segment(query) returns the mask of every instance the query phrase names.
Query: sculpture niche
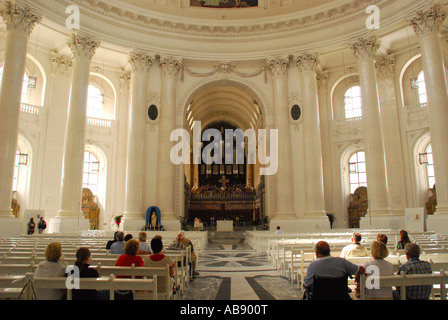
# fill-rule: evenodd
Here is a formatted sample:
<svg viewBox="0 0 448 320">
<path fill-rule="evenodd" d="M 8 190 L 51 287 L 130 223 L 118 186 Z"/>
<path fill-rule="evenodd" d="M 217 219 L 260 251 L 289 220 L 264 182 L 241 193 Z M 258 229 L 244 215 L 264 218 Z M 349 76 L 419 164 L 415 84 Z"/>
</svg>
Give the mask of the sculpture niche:
<svg viewBox="0 0 448 320">
<path fill-rule="evenodd" d="M 152 206 L 147 209 L 146 213 L 146 217 L 145 230 L 163 230 L 163 226 L 161 224 L 161 212 L 159 208 L 155 206 Z"/>
</svg>

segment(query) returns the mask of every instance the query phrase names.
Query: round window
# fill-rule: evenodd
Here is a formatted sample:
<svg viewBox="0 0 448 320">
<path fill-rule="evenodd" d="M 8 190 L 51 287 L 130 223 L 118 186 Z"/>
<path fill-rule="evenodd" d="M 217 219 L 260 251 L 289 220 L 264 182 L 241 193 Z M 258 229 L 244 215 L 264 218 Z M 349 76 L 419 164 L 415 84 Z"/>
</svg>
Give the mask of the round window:
<svg viewBox="0 0 448 320">
<path fill-rule="evenodd" d="M 301 115 L 301 110 L 300 106 L 296 104 L 297 105 L 292 106 L 291 111 L 291 117 L 294 121 L 298 121 L 300 119 Z"/>
<path fill-rule="evenodd" d="M 157 120 L 158 116 L 158 109 L 156 105 L 150 105 L 148 109 L 148 115 L 149 119 L 153 121 Z"/>
</svg>

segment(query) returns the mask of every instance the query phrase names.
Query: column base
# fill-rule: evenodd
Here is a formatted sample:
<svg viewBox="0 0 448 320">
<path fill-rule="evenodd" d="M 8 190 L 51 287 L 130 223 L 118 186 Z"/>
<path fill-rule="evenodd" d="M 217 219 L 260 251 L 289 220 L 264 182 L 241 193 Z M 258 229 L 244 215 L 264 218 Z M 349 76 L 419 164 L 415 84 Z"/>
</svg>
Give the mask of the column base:
<svg viewBox="0 0 448 320">
<path fill-rule="evenodd" d="M 24 233 L 26 233 L 26 225 L 20 218 L 10 217 L 0 217 L 0 233 L 2 238 L 8 238 L 19 237 Z M 35 235 L 37 232 L 37 225 L 35 229 Z"/>
<path fill-rule="evenodd" d="M 429 231 L 433 231 L 439 234 L 446 234 L 448 229 L 448 215 L 446 214 L 436 214 L 434 215 L 428 215 L 426 219 L 426 230 Z"/>
<path fill-rule="evenodd" d="M 285 232 L 291 231 L 292 232 L 312 233 L 315 232 L 327 232 L 331 230 L 329 219 L 325 216 L 323 217 L 306 218 L 294 219 L 288 218 L 284 219 L 276 217 L 270 220 L 270 230 L 275 231 L 277 226 L 280 226 L 281 230 Z"/>
<path fill-rule="evenodd" d="M 48 233 L 77 233 L 77 235 L 80 231 L 89 230 L 90 228 L 90 224 L 89 220 L 85 219 L 71 218 L 57 217 L 52 219 L 51 219 L 49 224 Z"/>
</svg>

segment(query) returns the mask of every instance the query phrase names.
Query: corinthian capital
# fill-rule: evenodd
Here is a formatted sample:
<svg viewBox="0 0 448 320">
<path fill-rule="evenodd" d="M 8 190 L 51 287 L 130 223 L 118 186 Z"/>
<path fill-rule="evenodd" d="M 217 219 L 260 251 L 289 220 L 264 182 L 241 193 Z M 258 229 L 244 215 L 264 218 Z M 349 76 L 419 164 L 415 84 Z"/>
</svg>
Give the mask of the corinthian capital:
<svg viewBox="0 0 448 320">
<path fill-rule="evenodd" d="M 40 22 L 42 18 L 32 13 L 29 7 L 23 8 L 18 6 L 10 1 L 6 1 L 0 8 L 0 14 L 7 26 L 7 30 L 12 30 L 24 32 L 28 35 L 32 32 L 36 24 Z"/>
<path fill-rule="evenodd" d="M 100 42 L 93 39 L 87 35 L 77 34 L 73 34 L 69 43 L 68 43 L 75 57 L 85 57 L 91 59 L 95 53 L 96 49 L 100 46 Z"/>
<path fill-rule="evenodd" d="M 371 36 L 366 38 L 361 38 L 356 42 L 351 44 L 351 50 L 352 48 L 354 54 L 357 59 L 374 58 L 378 49 L 379 49 L 380 45 L 380 43 L 375 36 Z"/>
<path fill-rule="evenodd" d="M 446 14 L 444 13 L 439 5 L 435 5 L 424 11 L 418 11 L 416 17 L 412 18 L 409 22 L 418 36 L 434 32 L 438 32 L 440 27 L 446 18 Z"/>
<path fill-rule="evenodd" d="M 375 65 L 378 70 L 379 76 L 384 77 L 392 77 L 394 74 L 395 63 L 395 59 L 391 56 L 381 56 L 376 59 L 376 63 Z"/>
<path fill-rule="evenodd" d="M 305 53 L 305 54 L 293 57 L 298 67 L 300 72 L 316 72 L 316 68 L 319 62 L 318 55 L 317 53 Z"/>
<path fill-rule="evenodd" d="M 268 68 L 272 73 L 274 77 L 285 76 L 286 76 L 290 61 L 289 56 L 282 56 L 280 57 L 270 57 L 266 59 L 266 64 Z"/>
<path fill-rule="evenodd" d="M 134 72 L 138 71 L 145 72 L 149 72 L 149 70 L 153 63 L 155 59 L 155 55 L 146 52 L 134 50 L 130 53 L 130 56 L 129 61 Z"/>
<path fill-rule="evenodd" d="M 160 61 L 159 59 L 161 69 L 162 71 L 162 75 L 166 76 L 175 77 L 182 66 L 182 58 L 170 56 L 160 56 Z"/>
</svg>

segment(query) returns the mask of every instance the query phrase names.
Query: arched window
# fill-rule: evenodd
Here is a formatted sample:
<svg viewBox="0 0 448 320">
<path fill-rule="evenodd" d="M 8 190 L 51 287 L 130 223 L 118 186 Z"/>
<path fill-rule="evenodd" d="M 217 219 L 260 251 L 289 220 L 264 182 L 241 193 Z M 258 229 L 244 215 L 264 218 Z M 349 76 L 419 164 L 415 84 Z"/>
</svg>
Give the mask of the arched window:
<svg viewBox="0 0 448 320">
<path fill-rule="evenodd" d="M 91 153 L 86 151 L 84 159 L 83 176 L 83 187 L 91 190 L 94 195 L 98 195 L 98 186 L 99 170 L 100 164 L 96 156 Z"/>
<path fill-rule="evenodd" d="M 350 157 L 349 162 L 349 167 L 350 193 L 353 194 L 358 187 L 363 186 L 367 187 L 366 166 L 365 155 L 365 151 L 360 151 L 355 153 Z"/>
<path fill-rule="evenodd" d="M 423 70 L 422 70 L 418 76 L 416 84 L 418 85 L 418 92 L 419 102 L 421 105 L 427 103 L 427 95 L 425 79 Z"/>
<path fill-rule="evenodd" d="M 344 96 L 344 100 L 345 116 L 346 119 L 358 117 L 362 117 L 362 109 L 361 90 L 360 86 L 353 86 L 347 90 Z"/>
<path fill-rule="evenodd" d="M 27 103 L 27 97 L 29 80 L 29 76 L 25 73 L 23 81 L 21 98 L 21 102 L 23 103 Z M 2 65 L 0 68 L 0 86 L 1 86 L 3 75 L 3 71 L 4 67 Z"/>
<path fill-rule="evenodd" d="M 429 143 L 425 151 L 427 160 L 427 171 L 428 187 L 432 189 L 435 183 L 434 165 L 432 151 L 432 147 Z"/>
<path fill-rule="evenodd" d="M 88 90 L 87 114 L 88 117 L 99 118 L 103 118 L 103 112 L 104 96 L 99 88 L 93 85 L 89 85 Z"/>
</svg>

